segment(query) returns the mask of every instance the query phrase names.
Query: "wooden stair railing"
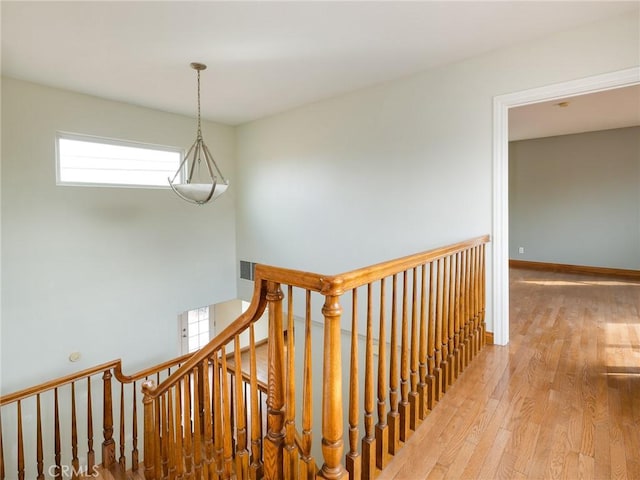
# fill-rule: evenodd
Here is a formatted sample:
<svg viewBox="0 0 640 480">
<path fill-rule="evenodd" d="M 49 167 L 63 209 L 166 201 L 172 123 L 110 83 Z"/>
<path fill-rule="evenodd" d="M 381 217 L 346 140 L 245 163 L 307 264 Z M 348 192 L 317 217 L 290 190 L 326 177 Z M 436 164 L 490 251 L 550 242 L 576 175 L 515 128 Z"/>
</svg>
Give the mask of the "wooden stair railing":
<svg viewBox="0 0 640 480">
<path fill-rule="evenodd" d="M 346 479 L 371 479 L 385 466 L 485 344 L 485 246 L 490 237 L 485 236 L 338 275 L 329 276 L 262 265 L 256 265 L 253 300 L 247 311 L 164 381 L 144 383 L 145 476 L 148 480 L 164 478 L 189 478 Z M 254 325 L 268 305 L 269 323 L 266 398 L 263 410 L 257 382 L 254 334 Z M 228 355 L 233 355 L 235 365 L 240 365 L 240 335 L 249 333 L 250 368 L 234 382 L 227 366 Z M 343 383 L 342 349 L 348 351 L 347 377 Z M 319 439 L 314 437 L 314 420 L 321 424 Z M 321 370 L 321 382 L 314 384 L 313 370 Z M 296 336 L 296 321 L 304 334 Z"/>
<path fill-rule="evenodd" d="M 99 465 L 108 469 L 117 462 L 123 471 L 129 468 L 135 471 L 139 466 L 138 434 L 140 411 L 142 406 L 141 397 L 137 395 L 139 383 L 152 377 L 159 381 L 167 377 L 188 358 L 190 354 L 160 364 L 129 376 L 122 374 L 121 360 L 115 360 L 29 388 L 0 397 L 0 479 L 51 478 L 77 478 L 83 475 L 91 476 Z M 112 382 L 114 378 L 121 386 L 114 392 L 120 396 L 114 403 Z M 125 438 L 131 438 L 130 451 L 126 451 Z M 100 446 L 98 438 L 97 426 L 102 432 Z M 97 464 L 96 449 L 101 461 Z"/>
</svg>

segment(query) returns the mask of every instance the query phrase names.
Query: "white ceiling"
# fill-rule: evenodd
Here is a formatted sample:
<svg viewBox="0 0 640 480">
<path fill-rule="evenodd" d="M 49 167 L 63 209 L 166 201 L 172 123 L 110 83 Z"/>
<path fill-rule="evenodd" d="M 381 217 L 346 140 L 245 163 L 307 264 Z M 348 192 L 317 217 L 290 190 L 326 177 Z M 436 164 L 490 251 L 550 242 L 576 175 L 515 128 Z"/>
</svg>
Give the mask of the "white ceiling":
<svg viewBox="0 0 640 480">
<path fill-rule="evenodd" d="M 509 109 L 509 140 L 519 140 L 569 134 L 634 126 L 640 125 L 640 85 L 608 90 L 590 94 L 571 97 Z"/>
<path fill-rule="evenodd" d="M 195 74 L 188 64 L 196 60 L 210 66 L 202 75 L 202 117 L 229 124 L 238 124 L 346 92 L 406 76 L 433 67 L 620 14 L 638 14 L 639 2 L 590 1 L 584 2 L 471 2 L 401 1 L 253 2 L 231 1 L 55 2 L 1 1 L 2 71 L 3 75 L 172 112 L 195 115 Z"/>
</svg>

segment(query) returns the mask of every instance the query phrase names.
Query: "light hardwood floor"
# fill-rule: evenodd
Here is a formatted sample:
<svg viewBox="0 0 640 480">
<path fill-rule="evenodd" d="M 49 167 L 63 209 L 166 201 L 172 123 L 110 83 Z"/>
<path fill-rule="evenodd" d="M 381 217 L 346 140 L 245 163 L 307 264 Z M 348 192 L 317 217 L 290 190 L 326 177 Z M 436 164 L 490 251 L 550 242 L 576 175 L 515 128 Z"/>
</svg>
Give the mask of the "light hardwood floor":
<svg viewBox="0 0 640 480">
<path fill-rule="evenodd" d="M 487 346 L 462 375 L 378 478 L 382 480 L 419 479 L 640 479 L 640 282 L 606 277 L 564 274 L 511 269 L 511 340 L 509 346 Z"/>
</svg>

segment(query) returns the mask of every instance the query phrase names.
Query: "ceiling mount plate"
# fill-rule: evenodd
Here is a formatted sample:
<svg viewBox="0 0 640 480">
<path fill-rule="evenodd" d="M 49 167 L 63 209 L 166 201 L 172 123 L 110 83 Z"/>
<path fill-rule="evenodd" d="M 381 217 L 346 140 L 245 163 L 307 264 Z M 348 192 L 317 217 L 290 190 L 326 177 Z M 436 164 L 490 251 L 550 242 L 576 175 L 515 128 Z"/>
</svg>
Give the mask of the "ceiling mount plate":
<svg viewBox="0 0 640 480">
<path fill-rule="evenodd" d="M 199 71 L 204 70 L 208 67 L 204 64 L 196 62 L 193 62 L 190 64 L 191 68 L 192 68 Z"/>
</svg>

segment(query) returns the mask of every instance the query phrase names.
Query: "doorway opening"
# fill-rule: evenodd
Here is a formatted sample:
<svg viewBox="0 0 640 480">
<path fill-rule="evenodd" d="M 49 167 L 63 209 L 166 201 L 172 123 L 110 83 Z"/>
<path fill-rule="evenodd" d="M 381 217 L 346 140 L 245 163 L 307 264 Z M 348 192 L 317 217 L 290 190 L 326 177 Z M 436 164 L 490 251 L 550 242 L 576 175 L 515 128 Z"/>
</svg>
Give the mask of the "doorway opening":
<svg viewBox="0 0 640 480">
<path fill-rule="evenodd" d="M 499 345 L 506 345 L 509 340 L 509 216 L 508 203 L 509 198 L 508 183 L 509 176 L 508 163 L 508 113 L 511 108 L 591 93 L 611 89 L 640 84 L 640 66 L 619 71 L 532 89 L 494 97 L 493 112 L 493 204 L 492 249 L 492 294 L 494 342 Z"/>
</svg>

